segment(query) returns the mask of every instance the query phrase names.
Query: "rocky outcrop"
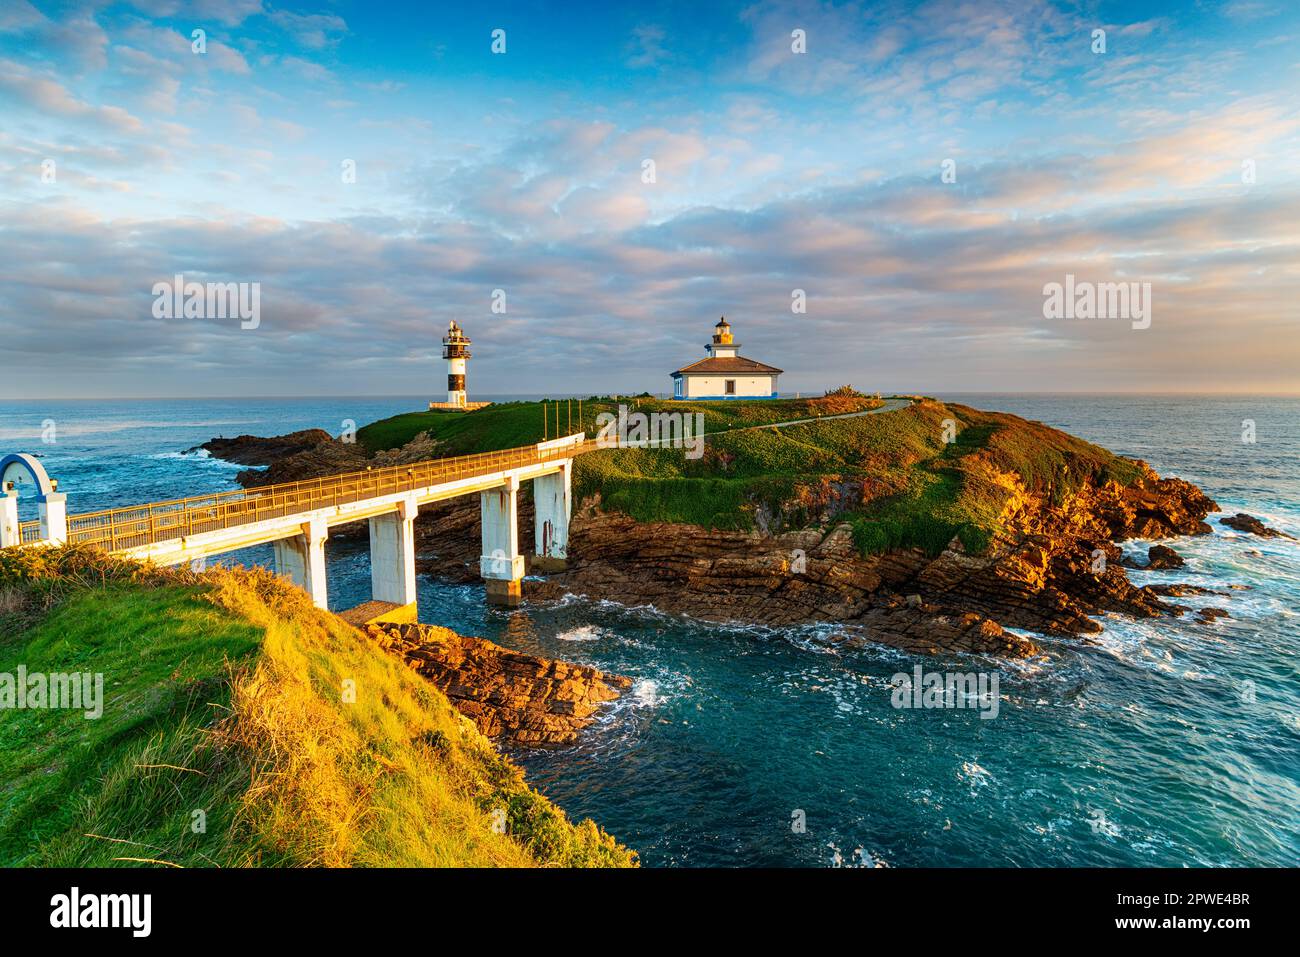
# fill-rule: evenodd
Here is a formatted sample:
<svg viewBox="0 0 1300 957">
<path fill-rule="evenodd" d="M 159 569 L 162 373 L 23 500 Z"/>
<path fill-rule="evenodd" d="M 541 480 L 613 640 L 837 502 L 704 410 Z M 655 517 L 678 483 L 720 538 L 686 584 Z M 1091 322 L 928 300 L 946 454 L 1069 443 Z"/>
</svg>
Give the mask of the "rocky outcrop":
<svg viewBox="0 0 1300 957">
<path fill-rule="evenodd" d="M 1148 550 L 1148 561 L 1147 568 L 1153 570 L 1170 570 L 1184 567 L 1185 561 L 1175 550 L 1167 546 L 1159 545 L 1153 545 Z"/>
<path fill-rule="evenodd" d="M 440 627 L 415 624 L 376 624 L 367 625 L 365 632 L 383 648 L 396 655 L 442 690 L 461 712 L 472 719 L 484 734 L 524 744 L 564 744 L 576 740 L 579 731 L 591 724 L 599 710 L 631 685 L 630 679 L 591 668 L 513 651 L 481 638 L 464 636 Z"/>
<path fill-rule="evenodd" d="M 1231 593 L 1227 591 L 1219 591 L 1211 588 L 1185 583 L 1169 583 L 1167 584 L 1154 584 L 1146 586 L 1147 590 L 1163 597 L 1181 597 L 1201 595 L 1211 595 L 1225 597 L 1231 597 Z"/>
<path fill-rule="evenodd" d="M 569 570 L 535 595 L 571 591 L 679 612 L 708 620 L 738 620 L 778 625 L 815 621 L 855 623 L 873 640 L 912 651 L 971 651 L 1025 658 L 1038 650 L 1032 641 L 1004 630 L 1008 627 L 1062 636 L 1100 631 L 1093 616 L 1108 610 L 1144 617 L 1176 611 L 1152 591 L 1134 586 L 1118 563 L 1122 553 L 1113 543 L 1127 538 L 1209 533 L 1204 517 L 1217 506 L 1196 487 L 1177 479 L 1161 479 L 1149 471 L 1133 486 L 1086 487 L 1056 507 L 1020 489 L 1006 502 L 1005 530 L 984 556 L 968 556 L 957 539 L 933 559 L 917 548 L 864 557 L 857 552 L 848 524 L 771 536 L 755 532 L 710 531 L 691 526 L 639 523 L 620 515 L 604 513 L 592 501 L 576 516 L 571 532 Z M 908 594 L 920 596 L 920 604 L 899 604 Z"/>
<path fill-rule="evenodd" d="M 297 481 L 370 468 L 375 469 L 424 461 L 442 454 L 435 442 L 423 433 L 400 449 L 382 451 L 372 456 L 359 444 L 332 438 L 298 450 L 274 461 L 266 469 L 238 473 L 237 478 L 241 485 L 248 488 Z"/>
<path fill-rule="evenodd" d="M 1185 561 L 1174 549 L 1163 545 L 1153 545 L 1148 550 L 1148 560 L 1144 566 L 1125 558 L 1122 563 L 1127 568 L 1150 570 L 1170 570 L 1184 567 Z"/>
<path fill-rule="evenodd" d="M 242 435 L 232 438 L 215 438 L 188 451 L 206 450 L 212 457 L 242 465 L 267 466 L 334 440 L 330 434 L 321 429 L 309 429 L 269 438 L 246 435 Z"/>
<path fill-rule="evenodd" d="M 1238 513 L 1232 516 L 1219 519 L 1221 524 L 1239 531 L 1267 538 L 1284 538 L 1295 540 L 1293 536 L 1267 526 L 1259 519 L 1246 513 Z"/>
</svg>

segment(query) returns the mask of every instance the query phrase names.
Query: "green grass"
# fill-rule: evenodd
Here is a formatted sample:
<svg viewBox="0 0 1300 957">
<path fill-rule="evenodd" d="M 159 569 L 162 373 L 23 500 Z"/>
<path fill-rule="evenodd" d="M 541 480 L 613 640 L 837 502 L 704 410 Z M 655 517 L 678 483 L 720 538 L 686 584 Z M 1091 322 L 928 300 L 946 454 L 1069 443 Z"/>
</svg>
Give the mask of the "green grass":
<svg viewBox="0 0 1300 957">
<path fill-rule="evenodd" d="M 81 711 L 3 709 L 0 720 L 0 865 L 121 866 L 151 861 L 153 866 L 627 866 L 635 858 L 589 820 L 574 825 L 521 775 L 437 689 L 336 617 L 313 607 L 301 592 L 263 570 L 216 569 L 202 576 L 144 568 L 83 549 L 25 549 L 0 552 L 0 672 L 80 670 L 105 674 L 104 716 L 88 721 Z M 505 834 L 493 827 L 496 812 L 504 813 Z"/>
<path fill-rule="evenodd" d="M 358 441 L 371 453 L 400 447 L 425 431 L 440 443 L 440 454 L 453 455 L 517 447 L 586 430 L 589 436 L 597 435 L 597 418 L 602 412 L 617 415 L 620 407 L 643 412 L 668 411 L 704 414 L 707 432 L 748 425 L 766 424 L 822 414 L 871 408 L 880 403 L 872 399 L 799 399 L 692 402 L 660 400 L 642 396 L 613 399 L 607 397 L 541 402 L 499 403 L 468 413 L 431 411 L 404 413 L 372 423 L 357 431 Z"/>
<path fill-rule="evenodd" d="M 128 583 L 113 583 L 101 588 L 81 591 L 59 604 L 36 626 L 0 644 L 0 672 L 14 674 L 21 663 L 30 671 L 103 673 L 104 715 L 91 721 L 80 710 L 9 710 L 0 717 L 0 775 L 4 780 L 0 819 L 0 861 L 41 863 L 65 861 L 68 844 L 86 844 L 79 831 L 92 833 L 106 825 L 100 810 L 110 798 L 133 823 L 128 830 L 136 846 L 94 842 L 94 863 L 105 863 L 105 855 L 153 856 L 146 848 L 165 845 L 189 823 L 173 814 L 158 816 L 156 788 L 122 791 L 126 782 L 147 783 L 151 778 L 132 769 L 177 758 L 176 743 L 197 741 L 197 729 L 224 715 L 230 692 L 222 677 L 227 662 L 242 662 L 257 651 L 261 634 L 251 623 L 232 620 L 190 587 L 146 588 Z M 228 788 L 248 770 L 232 766 L 212 780 L 185 774 L 167 776 L 189 799 L 176 809 L 218 807 L 229 810 L 230 802 L 208 802 L 202 792 Z M 220 856 L 219 835 L 231 821 L 210 820 L 208 834 L 188 842 L 187 864 L 199 861 L 206 853 Z"/>
</svg>

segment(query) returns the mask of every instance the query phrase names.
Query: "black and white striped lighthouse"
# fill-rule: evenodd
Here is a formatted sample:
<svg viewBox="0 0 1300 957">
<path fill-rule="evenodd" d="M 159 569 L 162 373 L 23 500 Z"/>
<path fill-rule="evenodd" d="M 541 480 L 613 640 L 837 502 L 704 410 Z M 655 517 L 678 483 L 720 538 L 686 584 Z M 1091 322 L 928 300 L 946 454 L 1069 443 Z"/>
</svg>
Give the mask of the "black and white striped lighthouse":
<svg viewBox="0 0 1300 957">
<path fill-rule="evenodd" d="M 443 338 L 443 356 L 448 363 L 447 406 L 465 408 L 467 404 L 466 379 L 466 364 L 471 355 L 469 348 L 471 342 L 454 320 L 449 323 L 447 333 Z"/>
</svg>

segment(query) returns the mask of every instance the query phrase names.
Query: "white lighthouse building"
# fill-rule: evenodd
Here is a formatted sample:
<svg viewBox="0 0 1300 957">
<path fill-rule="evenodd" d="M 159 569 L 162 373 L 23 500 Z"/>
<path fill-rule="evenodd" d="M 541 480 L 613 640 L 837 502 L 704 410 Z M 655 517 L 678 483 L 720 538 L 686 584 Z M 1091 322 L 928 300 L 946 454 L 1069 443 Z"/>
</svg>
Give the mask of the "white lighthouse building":
<svg viewBox="0 0 1300 957">
<path fill-rule="evenodd" d="M 710 342 L 706 344 L 706 357 L 672 373 L 675 399 L 709 399 L 776 398 L 778 394 L 778 377 L 784 370 L 738 355 L 739 344 L 735 342 L 730 326 L 723 316 L 716 325 Z"/>
<path fill-rule="evenodd" d="M 471 341 L 463 332 L 453 319 L 449 324 L 447 333 L 443 338 L 443 357 L 448 362 L 447 405 L 462 408 L 467 404 L 466 379 L 466 371 L 467 361 L 471 356 L 469 348 Z"/>
<path fill-rule="evenodd" d="M 466 373 L 467 361 L 471 356 L 469 349 L 471 341 L 453 319 L 449 323 L 446 335 L 442 338 L 443 348 L 443 357 L 447 362 L 447 402 L 430 402 L 429 410 L 452 411 L 470 411 L 491 404 L 487 402 L 470 403 L 467 398 L 466 383 Z"/>
</svg>

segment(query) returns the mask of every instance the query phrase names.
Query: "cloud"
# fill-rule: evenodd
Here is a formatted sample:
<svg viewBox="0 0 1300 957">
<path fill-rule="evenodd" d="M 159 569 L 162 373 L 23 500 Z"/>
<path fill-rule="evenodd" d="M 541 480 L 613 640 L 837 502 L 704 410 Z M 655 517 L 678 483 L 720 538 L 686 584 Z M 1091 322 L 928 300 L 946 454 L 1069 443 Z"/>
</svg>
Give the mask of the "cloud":
<svg viewBox="0 0 1300 957">
<path fill-rule="evenodd" d="M 31 109 L 67 119 L 83 120 L 103 129 L 121 133 L 139 133 L 145 128 L 140 119 L 118 106 L 94 106 L 76 97 L 62 84 L 46 75 L 42 76 L 11 60 L 0 59 L 0 96 L 5 96 Z"/>
<path fill-rule="evenodd" d="M 225 26 L 239 26 L 248 18 L 265 12 L 261 0 L 190 0 L 186 7 L 196 21 L 211 20 Z"/>
<path fill-rule="evenodd" d="M 634 69 L 644 69 L 658 66 L 669 59 L 669 54 L 663 44 L 667 33 L 662 26 L 647 24 L 638 26 L 633 29 L 626 65 Z"/>
<path fill-rule="evenodd" d="M 290 55 L 280 57 L 278 61 L 280 65 L 290 70 L 305 79 L 312 82 L 323 82 L 332 78 L 331 72 L 321 64 L 299 57 Z"/>
<path fill-rule="evenodd" d="M 301 45 L 309 49 L 318 50 L 337 44 L 344 34 L 348 32 L 347 24 L 342 17 L 334 14 L 300 14 L 282 10 L 275 10 L 270 15 L 270 20 L 293 37 Z"/>
<path fill-rule="evenodd" d="M 164 71 L 174 76 L 190 73 L 200 74 L 210 69 L 237 75 L 248 75 L 252 71 L 243 54 L 210 34 L 205 39 L 205 53 L 195 53 L 190 36 L 170 28 L 143 23 L 135 23 L 118 32 L 119 44 L 114 47 L 114 56 L 122 55 L 126 58 L 125 69 L 138 71 L 140 65 L 138 57 L 143 52 L 153 59 L 148 65 L 151 70 Z"/>
<path fill-rule="evenodd" d="M 107 64 L 108 36 L 91 15 L 83 14 L 62 22 L 51 23 L 39 31 L 40 39 L 54 53 L 73 63 L 79 70 L 92 71 L 103 69 Z"/>
<path fill-rule="evenodd" d="M 48 22 L 42 13 L 27 0 L 9 0 L 4 4 L 0 6 L 0 32 L 22 32 Z"/>
<path fill-rule="evenodd" d="M 645 221 L 642 197 L 587 188 L 570 190 L 546 177 L 504 183 L 485 194 L 552 225 L 536 234 L 505 233 L 469 219 L 374 218 L 297 224 L 265 219 L 118 221 L 89 217 L 72 209 L 2 208 L 0 228 L 14 254 L 0 269 L 0 316 L 60 315 L 64 321 L 56 348 L 45 331 L 11 318 L 0 321 L 7 345 L 36 364 L 54 347 L 70 370 L 107 363 L 122 374 L 192 354 L 192 384 L 219 390 L 230 374 L 279 383 L 344 382 L 362 392 L 423 389 L 436 362 L 426 331 L 457 317 L 477 339 L 476 379 L 486 391 L 542 390 L 557 341 L 588 387 L 667 389 L 661 373 L 695 354 L 701 330 L 716 313 L 732 316 L 752 353 L 789 369 L 789 388 L 811 388 L 829 376 L 867 386 L 909 375 L 931 387 L 938 368 L 948 389 L 1005 386 L 1010 355 L 1025 388 L 1181 385 L 1224 367 L 1246 370 L 1300 360 L 1300 324 L 1291 305 L 1300 294 L 1300 191 L 1211 195 L 1026 219 L 987 211 L 1026 195 L 1010 169 L 982 193 L 966 196 L 940 184 L 905 179 L 824 189 L 746 210 L 700 207 L 658 223 Z M 179 271 L 200 278 L 262 282 L 263 328 L 247 335 L 215 323 L 153 325 L 146 296 L 152 283 Z M 1151 281 L 1155 288 L 1156 318 L 1146 340 L 1122 323 L 1049 322 L 1041 317 L 1042 287 L 1068 273 L 1094 281 Z M 493 288 L 507 290 L 510 311 L 498 318 L 488 310 Z M 808 316 L 789 315 L 790 290 L 808 292 Z M 1224 335 L 1248 324 L 1271 329 L 1264 338 Z M 1208 337 L 1218 343 L 1212 356 L 1200 346 Z"/>
</svg>

